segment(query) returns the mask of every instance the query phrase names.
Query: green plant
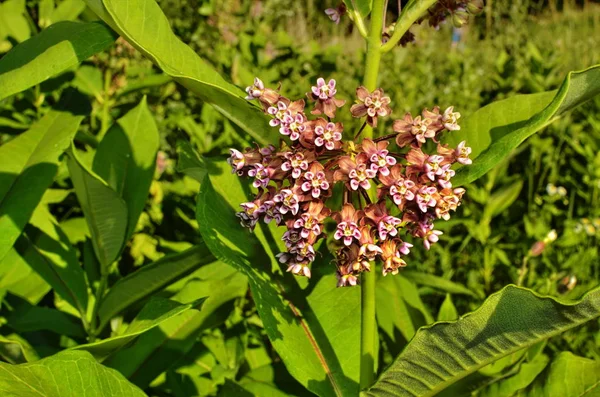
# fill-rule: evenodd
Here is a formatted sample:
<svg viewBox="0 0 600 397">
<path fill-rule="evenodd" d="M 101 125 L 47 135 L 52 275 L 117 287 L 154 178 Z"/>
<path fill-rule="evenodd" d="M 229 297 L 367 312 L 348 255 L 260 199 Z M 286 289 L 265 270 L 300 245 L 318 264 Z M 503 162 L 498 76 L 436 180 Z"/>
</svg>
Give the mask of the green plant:
<svg viewBox="0 0 600 397">
<path fill-rule="evenodd" d="M 375 270 L 362 273 L 360 287 L 336 289 L 330 244 L 321 244 L 310 282 L 283 272 L 274 254 L 285 249 L 274 226 L 259 225 L 252 236 L 238 226 L 234 208 L 249 200 L 249 186 L 238 180 L 220 154 L 226 146 L 275 143 L 279 136 L 262 110 L 246 101 L 243 92 L 225 79 L 172 33 L 167 19 L 153 0 L 90 0 L 85 3 L 104 22 L 58 22 L 62 11 L 73 5 L 65 20 L 88 14 L 78 1 L 39 2 L 38 28 L 50 26 L 28 39 L 36 26 L 20 1 L 3 3 L 29 24 L 26 35 L 17 30 L 5 35 L 13 49 L 0 59 L 0 97 L 10 113 L 10 136 L 3 136 L 0 188 L 0 286 L 4 323 L 0 351 L 6 373 L 0 380 L 11 393 L 36 393 L 10 385 L 14 376 L 29 384 L 32 367 L 43 390 L 57 386 L 56 395 L 82 395 L 78 387 L 62 390 L 70 375 L 61 367 L 77 362 L 81 377 L 98 380 L 89 387 L 99 394 L 119 385 L 132 391 L 122 394 L 193 395 L 199 391 L 229 395 L 399 395 L 532 394 L 560 390 L 561 396 L 577 395 L 598 387 L 597 362 L 565 352 L 550 358 L 545 353 L 546 342 L 555 351 L 579 349 L 589 338 L 565 336 L 562 342 L 547 339 L 583 324 L 593 331 L 600 313 L 599 289 L 592 289 L 579 300 L 549 298 L 522 287 L 509 286 L 490 296 L 472 314 L 457 316 L 480 305 L 455 298 L 462 295 L 482 299 L 505 283 L 493 277 L 498 262 L 511 266 L 501 235 L 515 229 L 506 212 L 519 197 L 528 195 L 527 235 L 545 247 L 524 252 L 512 279 L 522 285 L 554 295 L 554 286 L 534 276 L 546 267 L 556 282 L 565 274 L 547 258 L 549 224 L 558 220 L 569 225 L 594 214 L 567 214 L 560 206 L 566 195 L 535 197 L 544 185 L 526 192 L 523 177 L 507 175 L 510 155 L 522 156 L 523 141 L 534 149 L 530 162 L 548 164 L 549 181 L 564 183 L 547 138 L 533 135 L 559 117 L 572 121 L 567 112 L 600 93 L 599 66 L 568 74 L 557 91 L 547 91 L 555 82 L 543 79 L 552 68 L 531 50 L 532 94 L 513 96 L 475 111 L 461 122 L 461 130 L 446 135 L 453 148 L 465 139 L 472 148 L 473 165 L 457 170 L 454 186 L 469 184 L 466 208 L 472 219 L 453 219 L 444 229 L 449 247 L 465 244 L 459 233 L 479 244 L 467 254 L 481 261 L 482 283 L 468 281 L 469 287 L 422 271 L 438 254 L 452 269 L 453 249 L 434 246 L 429 256 L 417 252 L 414 263 L 422 259 L 424 268 L 382 278 Z M 384 44 L 385 1 L 348 1 L 346 6 L 358 32 L 367 42 L 363 77 L 354 69 L 338 88 L 358 77 L 370 93 L 387 79 L 386 56 L 423 15 L 432 15 L 455 2 L 408 1 Z M 575 139 L 561 143 L 585 161 L 568 176 L 574 185 L 586 175 L 592 193 L 569 200 L 582 200 L 592 206 L 597 202 L 597 140 L 590 134 L 567 130 Z M 552 243 L 566 248 L 560 255 L 595 259 L 594 234 L 571 233 Z M 261 67 L 283 64 L 269 79 L 303 77 L 296 64 L 281 56 Z M 108 57 L 102 54 L 120 36 L 163 72 L 148 71 L 148 62 L 132 54 L 119 63 L 119 53 L 132 49 L 120 39 Z M 242 81 L 253 75 L 239 58 L 220 66 Z M 162 149 L 177 142 L 178 170 L 188 177 L 177 178 Z M 428 300 L 442 291 L 445 298 L 435 324 Z M 240 35 L 243 60 L 252 61 L 252 37 Z M 364 137 L 381 138 L 386 123 L 381 118 L 377 128 L 364 127 Z M 577 369 L 580 382 L 561 383 L 560 374 Z M 452 17 L 457 26 L 464 22 L 464 10 L 454 8 Z M 174 126 L 183 132 L 161 138 L 160 130 Z M 599 122 L 591 116 L 582 129 L 591 129 Z M 210 15 L 214 2 L 206 2 L 203 12 Z M 199 156 L 182 136 L 206 154 Z M 193 91 L 202 101 L 201 106 L 187 93 Z M 485 186 L 471 184 L 485 175 Z M 282 44 L 296 57 L 294 45 Z M 341 207 L 339 192 L 332 199 Z M 139 100 L 138 90 L 150 94 Z M 327 54 L 319 54 L 326 66 Z"/>
</svg>

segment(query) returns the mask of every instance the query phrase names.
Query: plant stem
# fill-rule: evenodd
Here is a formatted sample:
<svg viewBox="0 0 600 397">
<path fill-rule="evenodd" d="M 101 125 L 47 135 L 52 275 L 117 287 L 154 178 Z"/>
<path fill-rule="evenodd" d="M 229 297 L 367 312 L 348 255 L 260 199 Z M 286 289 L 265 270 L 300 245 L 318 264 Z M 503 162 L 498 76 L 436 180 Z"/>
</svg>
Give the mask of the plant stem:
<svg viewBox="0 0 600 397">
<path fill-rule="evenodd" d="M 438 1 L 436 0 L 417 0 L 410 3 L 410 5 L 405 7 L 402 11 L 396 23 L 392 37 L 382 47 L 382 52 L 387 52 L 393 49 L 398 43 L 402 37 L 417 20 L 432 6 Z"/>
<path fill-rule="evenodd" d="M 381 33 L 383 25 L 384 11 L 384 0 L 374 0 L 372 9 L 369 35 L 367 39 L 367 48 L 365 70 L 365 74 L 363 80 L 363 85 L 370 91 L 377 89 L 377 80 L 379 71 L 381 56 Z M 371 127 L 367 126 L 364 131 L 364 137 L 369 138 L 373 138 L 373 132 Z"/>
<path fill-rule="evenodd" d="M 361 355 L 360 378 L 360 385 L 361 389 L 367 388 L 374 382 L 375 376 L 375 361 L 377 358 L 377 334 L 375 297 L 376 277 L 375 270 L 367 272 L 363 272 L 361 276 L 361 311 L 362 315 L 361 324 Z"/>
<path fill-rule="evenodd" d="M 367 388 L 375 381 L 375 365 L 377 358 L 377 328 L 375 310 L 375 286 L 376 276 L 374 271 L 370 272 L 363 272 L 361 276 L 361 349 L 360 384 L 361 389 Z M 370 28 L 367 43 L 366 63 L 363 84 L 369 91 L 376 90 L 381 58 L 381 36 L 384 22 L 385 8 L 385 0 L 373 0 Z M 368 125 L 364 130 L 364 137 L 373 138 L 373 129 Z"/>
<path fill-rule="evenodd" d="M 92 310 L 91 319 L 91 325 L 90 342 L 93 342 L 96 338 L 96 337 L 100 332 L 103 325 L 98 328 L 98 312 L 102 298 L 106 289 L 108 282 L 108 273 L 104 272 L 101 275 L 100 283 L 96 291 L 95 298 L 94 306 Z"/>
</svg>

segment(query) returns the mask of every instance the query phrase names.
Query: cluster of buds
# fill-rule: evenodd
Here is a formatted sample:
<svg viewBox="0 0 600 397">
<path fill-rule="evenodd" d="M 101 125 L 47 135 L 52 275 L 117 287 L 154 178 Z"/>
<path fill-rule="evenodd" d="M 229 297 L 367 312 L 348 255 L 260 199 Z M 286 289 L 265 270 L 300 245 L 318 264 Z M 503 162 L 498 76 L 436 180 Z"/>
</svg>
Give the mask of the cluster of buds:
<svg viewBox="0 0 600 397">
<path fill-rule="evenodd" d="M 428 20 L 430 26 L 436 29 L 450 16 L 453 26 L 459 28 L 468 23 L 469 17 L 472 15 L 477 15 L 483 11 L 484 4 L 483 0 L 439 0 L 433 7 L 428 10 L 428 15 L 423 18 Z"/>
<path fill-rule="evenodd" d="M 351 108 L 352 116 L 365 119 L 353 140 L 343 141 L 344 125 L 333 120 L 337 111 L 345 102 L 336 98 L 336 81 L 319 78 L 306 97 L 314 104 L 311 114 L 327 117 L 307 118 L 305 100 L 293 101 L 268 88 L 257 78 L 252 86 L 247 88 L 248 98 L 258 100 L 264 112 L 271 116 L 270 124 L 288 139 L 281 139 L 278 147 L 273 146 L 249 148 L 242 152 L 232 148 L 229 163 L 238 175 L 253 178 L 253 185 L 258 191 L 253 201 L 241 203 L 242 211 L 236 213 L 243 226 L 253 229 L 260 220 L 287 227 L 283 237 L 287 251 L 276 255 L 292 274 L 311 277 L 310 265 L 316 258 L 315 244 L 324 237 L 324 222 L 332 218 L 336 223 L 335 232 L 330 242 L 336 252 L 338 286 L 357 285 L 361 271 L 370 271 L 372 262 L 378 259 L 383 263 L 383 274 L 395 274 L 406 265 L 404 258 L 413 246 L 410 242 L 420 238 L 427 249 L 438 240 L 442 232 L 435 229 L 434 221 L 441 218 L 447 221 L 460 204 L 465 189 L 452 187 L 453 163 L 470 164 L 469 149 L 463 141 L 455 149 L 439 143 L 441 133 L 458 130 L 459 114 L 450 107 L 442 112 L 438 107 L 423 110 L 419 116 L 408 114 L 393 123 L 393 133 L 380 138 L 357 140 L 366 125 L 376 126 L 379 119 L 391 116 L 390 100 L 381 88 L 371 92 L 364 87 L 357 88 L 357 102 Z M 333 209 L 327 206 L 335 184 L 342 184 L 343 203 L 341 208 Z M 437 148 L 434 154 L 424 153 L 424 143 L 433 142 Z M 398 147 L 390 152 L 390 144 Z"/>
</svg>

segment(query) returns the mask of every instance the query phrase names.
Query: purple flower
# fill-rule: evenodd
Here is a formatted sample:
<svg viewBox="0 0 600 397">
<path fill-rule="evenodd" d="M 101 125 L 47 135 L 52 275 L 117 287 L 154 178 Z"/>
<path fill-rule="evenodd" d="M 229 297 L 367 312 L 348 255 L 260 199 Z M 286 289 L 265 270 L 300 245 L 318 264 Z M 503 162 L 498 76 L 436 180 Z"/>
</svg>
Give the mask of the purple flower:
<svg viewBox="0 0 600 397">
<path fill-rule="evenodd" d="M 408 255 L 410 252 L 410 248 L 414 247 L 413 246 L 412 244 L 406 242 L 402 242 L 399 247 L 398 250 L 398 251 L 404 255 Z"/>
<path fill-rule="evenodd" d="M 415 196 L 412 190 L 415 186 L 415 184 L 412 180 L 406 179 L 399 179 L 395 184 L 390 187 L 390 194 L 394 203 L 399 206 L 406 201 L 410 201 L 414 200 Z"/>
<path fill-rule="evenodd" d="M 285 116 L 291 116 L 291 112 L 288 111 L 288 106 L 282 101 L 278 101 L 276 106 L 272 106 L 267 109 L 267 113 L 275 117 L 268 123 L 273 127 L 278 126 L 285 120 Z"/>
<path fill-rule="evenodd" d="M 273 219 L 277 225 L 281 224 L 282 218 L 282 214 L 279 207 L 273 200 L 268 200 L 263 203 L 264 211 L 264 222 L 268 224 Z"/>
<path fill-rule="evenodd" d="M 460 113 L 456 112 L 453 112 L 453 105 L 445 110 L 443 115 L 442 116 L 442 122 L 445 128 L 449 131 L 451 131 L 460 130 L 460 126 L 457 124 L 457 120 L 461 117 Z"/>
<path fill-rule="evenodd" d="M 422 212 L 427 212 L 428 208 L 426 207 L 435 207 L 436 201 L 432 195 L 436 193 L 437 189 L 433 187 L 422 186 L 418 191 L 416 199 L 417 199 L 417 203 Z"/>
<path fill-rule="evenodd" d="M 308 238 L 311 232 L 318 236 L 321 232 L 321 227 L 319 223 L 318 219 L 307 213 L 304 213 L 295 221 L 293 226 L 297 229 L 301 229 L 300 234 L 303 238 Z"/>
<path fill-rule="evenodd" d="M 313 246 L 304 240 L 300 240 L 299 242 L 289 248 L 290 253 L 296 254 L 296 261 L 300 262 L 307 261 L 312 262 L 315 258 L 315 252 Z"/>
<path fill-rule="evenodd" d="M 330 20 L 337 24 L 339 24 L 341 18 L 341 14 L 339 10 L 340 9 L 333 8 L 329 8 L 324 11 L 326 15 L 330 18 Z"/>
<path fill-rule="evenodd" d="M 343 238 L 344 245 L 349 246 L 352 242 L 353 239 L 359 240 L 361 236 L 360 230 L 355 222 L 340 222 L 337 226 L 336 233 L 335 231 L 334 237 L 337 241 Z"/>
<path fill-rule="evenodd" d="M 434 230 L 430 229 L 431 230 L 427 230 L 426 234 L 425 234 L 423 242 L 426 249 L 429 250 L 431 246 L 431 244 L 435 243 L 439 241 L 439 235 L 443 234 L 444 233 L 438 230 Z"/>
<path fill-rule="evenodd" d="M 232 173 L 241 171 L 245 165 L 245 158 L 243 154 L 239 151 L 235 149 L 230 149 L 230 157 L 227 161 L 228 163 L 232 168 Z"/>
<path fill-rule="evenodd" d="M 455 171 L 449 168 L 452 166 L 449 164 L 447 164 L 440 168 L 441 172 L 439 176 L 437 181 L 439 185 L 443 188 L 450 188 L 452 187 L 452 183 L 450 182 L 451 178 L 455 175 Z"/>
<path fill-rule="evenodd" d="M 263 82 L 257 77 L 254 80 L 254 85 L 246 87 L 246 91 L 248 95 L 246 96 L 245 100 L 250 100 L 257 99 L 261 97 L 264 91 L 265 87 Z"/>
<path fill-rule="evenodd" d="M 298 214 L 299 206 L 299 199 L 297 195 L 293 193 L 292 189 L 283 189 L 275 195 L 273 199 L 274 202 L 279 204 L 279 212 L 284 215 L 290 212 L 294 215 Z"/>
<path fill-rule="evenodd" d="M 324 78 L 317 78 L 317 86 L 311 86 L 311 90 L 315 97 L 317 97 L 322 100 L 326 100 L 335 96 L 337 92 L 336 88 L 336 82 L 334 79 L 330 79 L 326 85 Z"/>
<path fill-rule="evenodd" d="M 466 142 L 467 141 L 461 141 L 455 151 L 456 159 L 456 161 L 464 165 L 467 165 L 472 164 L 472 160 L 468 157 L 471 153 L 472 149 L 469 147 L 465 146 Z"/>
<path fill-rule="evenodd" d="M 389 215 L 382 218 L 379 222 L 377 226 L 379 237 L 382 241 L 386 239 L 388 235 L 393 237 L 398 234 L 397 228 L 402 222 L 401 220 L 395 217 Z"/>
<path fill-rule="evenodd" d="M 441 175 L 443 171 L 442 171 L 440 163 L 444 160 L 444 157 L 439 155 L 432 155 L 428 157 L 428 158 L 424 166 L 426 174 L 429 179 L 433 181 L 436 179 L 436 176 Z"/>
<path fill-rule="evenodd" d="M 280 133 L 283 135 L 289 136 L 292 141 L 298 140 L 303 132 L 306 130 L 305 121 L 306 121 L 304 115 L 300 113 L 295 114 L 297 115 L 292 116 L 289 114 L 284 114 L 283 119 L 280 124 Z"/>
<path fill-rule="evenodd" d="M 253 181 L 253 186 L 257 188 L 261 187 L 266 188 L 270 181 L 271 176 L 274 174 L 275 170 L 269 167 L 265 167 L 262 163 L 258 163 L 254 165 L 255 168 L 248 171 L 248 175 L 255 178 L 254 183 Z"/>
<path fill-rule="evenodd" d="M 288 171 L 292 170 L 292 177 L 295 179 L 299 178 L 302 172 L 308 170 L 309 163 L 305 157 L 302 153 L 296 153 L 288 152 L 284 154 L 285 159 L 288 160 L 281 165 L 281 169 L 284 171 Z"/>
<path fill-rule="evenodd" d="M 314 131 L 317 136 L 315 139 L 315 145 L 320 147 L 324 145 L 327 150 L 333 150 L 336 146 L 336 142 L 341 141 L 342 137 L 341 133 L 338 129 L 335 123 L 329 122 L 325 126 L 317 125 L 314 130 Z"/>
<path fill-rule="evenodd" d="M 304 181 L 301 186 L 302 190 L 305 192 L 311 192 L 313 198 L 317 198 L 321 195 L 321 191 L 327 191 L 329 188 L 329 184 L 326 179 L 324 171 L 319 171 L 315 173 L 309 171 L 304 174 Z"/>
</svg>

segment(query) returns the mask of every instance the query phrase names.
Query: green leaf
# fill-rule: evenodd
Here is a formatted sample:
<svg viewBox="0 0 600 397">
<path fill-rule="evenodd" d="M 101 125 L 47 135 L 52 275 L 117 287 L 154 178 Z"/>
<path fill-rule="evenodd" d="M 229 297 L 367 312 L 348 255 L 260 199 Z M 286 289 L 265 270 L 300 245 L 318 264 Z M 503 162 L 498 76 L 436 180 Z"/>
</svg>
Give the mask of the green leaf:
<svg viewBox="0 0 600 397">
<path fill-rule="evenodd" d="M 0 59 L 0 100 L 25 90 L 50 78 L 78 64 L 88 58 L 108 48 L 118 36 L 102 22 L 81 23 L 77 22 L 61 22 L 51 26 L 32 38 L 20 44 Z"/>
<path fill-rule="evenodd" d="M 462 317 L 455 322 L 441 322 L 428 327 L 421 328 L 405 349 L 381 375 L 375 384 L 365 392 L 364 396 L 417 396 L 424 397 L 433 396 L 450 385 L 490 363 L 514 352 L 561 333 L 600 316 L 600 288 L 595 289 L 576 302 L 563 302 L 551 297 L 542 297 L 528 290 L 511 285 L 490 296 L 478 310 Z"/>
<path fill-rule="evenodd" d="M 0 156 L 3 160 L 0 164 L 0 218 L 0 260 L 4 257 L 11 248 L 21 233 L 46 190 L 52 184 L 59 165 L 59 157 L 69 145 L 83 118 L 68 112 L 51 110 L 28 130 L 0 147 Z"/>
<path fill-rule="evenodd" d="M 225 304 L 247 293 L 247 281 L 243 275 L 237 273 L 225 279 L 204 281 L 192 280 L 172 299 L 184 303 L 208 297 L 200 310 L 191 309 L 174 318 L 168 320 L 141 336 L 131 346 L 112 355 L 106 360 L 105 364 L 118 370 L 133 382 L 141 387 L 145 388 L 150 382 L 180 359 L 193 347 L 201 333 L 208 328 L 220 325 L 230 315 L 231 307 L 227 306 L 225 313 L 220 313 L 219 309 Z"/>
<path fill-rule="evenodd" d="M 197 217 L 201 233 L 206 243 L 216 257 L 247 275 L 255 302 L 266 332 L 290 373 L 304 386 L 317 395 L 328 396 L 357 395 L 358 391 L 360 329 L 360 289 L 334 288 L 336 282 L 334 274 L 319 275 L 320 269 L 333 270 L 324 263 L 314 266 L 316 279 L 309 284 L 310 292 L 300 290 L 294 276 L 287 274 L 283 277 L 273 272 L 272 265 L 278 266 L 272 255 L 268 255 L 255 236 L 265 239 L 258 227 L 253 234 L 239 225 L 234 210 L 242 202 L 247 200 L 237 175 L 231 174 L 229 166 L 224 162 L 214 162 L 208 168 L 209 172 L 201 186 L 197 206 Z"/>
<path fill-rule="evenodd" d="M 475 294 L 469 289 L 461 284 L 456 283 L 446 279 L 426 273 L 409 270 L 404 270 L 401 275 L 418 284 L 423 285 L 438 289 L 451 294 L 459 294 L 475 296 Z"/>
<path fill-rule="evenodd" d="M 558 91 L 553 91 L 528 95 L 519 95 L 487 105 L 465 119 L 461 126 L 461 130 L 447 134 L 446 142 L 454 145 L 463 140 L 473 149 L 472 155 L 474 159 L 473 164 L 459 169 L 452 183 L 457 186 L 472 182 L 486 173 L 505 158 L 526 139 L 552 122 L 566 112 L 576 107 L 600 93 L 600 66 L 595 66 L 583 71 L 569 73 Z"/>
<path fill-rule="evenodd" d="M 0 336 L 0 355 L 3 359 L 11 364 L 18 364 L 40 360 L 40 357 L 27 340 L 16 334 L 11 334 L 7 336 Z"/>
<path fill-rule="evenodd" d="M 158 297 L 152 297 L 149 301 L 134 319 L 124 332 L 113 337 L 95 342 L 77 346 L 72 349 L 85 350 L 93 354 L 97 359 L 101 360 L 122 347 L 140 335 L 158 326 L 163 322 L 180 314 L 193 307 L 199 306 L 202 302 L 200 301 L 184 304 L 167 299 Z"/>
<path fill-rule="evenodd" d="M 518 180 L 493 192 L 490 196 L 485 205 L 482 218 L 487 221 L 499 214 L 511 206 L 518 197 L 523 187 L 523 180 Z"/>
<path fill-rule="evenodd" d="M 447 294 L 441 306 L 438 314 L 437 321 L 452 321 L 456 320 L 459 316 L 457 311 L 452 301 L 450 294 Z"/>
<path fill-rule="evenodd" d="M 200 244 L 179 254 L 166 256 L 151 264 L 144 266 L 140 269 L 115 283 L 104 297 L 98 311 L 100 319 L 100 330 L 114 317 L 136 303 L 154 294 L 174 282 L 182 278 L 208 263 L 216 260 L 204 244 Z"/>
<path fill-rule="evenodd" d="M 365 18 L 370 14 L 372 6 L 372 0 L 343 0 L 348 10 L 352 11 L 356 11 L 360 17 Z"/>
<path fill-rule="evenodd" d="M 158 5 L 154 0 L 130 0 L 126 2 L 119 0 L 86 0 L 89 7 L 103 20 L 107 23 L 132 45 L 155 63 L 169 76 L 196 94 L 205 102 L 210 104 L 258 142 L 262 144 L 268 143 L 278 135 L 277 130 L 268 125 L 269 119 L 261 110 L 244 99 L 244 92 L 224 79 L 189 47 L 173 34 L 169 22 Z"/>
<path fill-rule="evenodd" d="M 139 217 L 144 208 L 155 170 L 157 153 L 159 146 L 159 133 L 152 114 L 147 105 L 145 96 L 139 104 L 120 119 L 109 130 L 97 148 L 93 164 L 93 170 L 113 188 L 126 202 L 128 211 L 126 241 L 130 238 L 134 231 Z"/>
<path fill-rule="evenodd" d="M 17 251 L 14 246 L 0 262 L 0 290 L 6 290 L 12 294 L 20 297 L 24 299 L 28 302 L 34 305 L 38 303 L 51 289 L 50 285 L 36 272 L 32 269 L 26 261 Z"/>
<path fill-rule="evenodd" d="M 128 213 L 126 204 L 117 193 L 98 176 L 86 168 L 77 157 L 74 146 L 69 152 L 69 157 L 67 162 L 73 185 L 80 204 L 84 213 L 92 238 L 95 253 L 104 271 L 115 261 L 121 252 L 125 239 L 127 225 Z"/>
<path fill-rule="evenodd" d="M 102 100 L 104 85 L 102 72 L 99 68 L 89 65 L 80 66 L 75 73 L 75 77 L 71 84 L 83 93 L 94 97 L 98 99 Z"/>
<path fill-rule="evenodd" d="M 201 183 L 204 179 L 207 173 L 207 165 L 201 157 L 197 154 L 188 141 L 180 140 L 177 143 L 177 149 L 178 159 L 176 169 L 177 171 L 185 174 Z"/>
<path fill-rule="evenodd" d="M 83 338 L 86 336 L 85 332 L 77 318 L 58 310 L 45 307 L 24 304 L 7 318 L 7 324 L 16 331 L 21 332 L 29 332 L 43 330 L 47 330 L 55 333 L 59 335 L 64 335 L 79 338 Z"/>
<path fill-rule="evenodd" d="M 70 242 L 65 234 L 57 224 L 45 205 L 40 205 L 33 214 L 31 222 L 34 227 L 27 229 L 27 234 L 23 236 L 16 246 L 22 256 L 26 259 L 28 264 L 66 301 L 78 311 L 81 317 L 85 318 L 88 302 L 87 284 L 85 279 L 84 272 L 79 263 L 76 249 Z"/>
<path fill-rule="evenodd" d="M 51 18 L 51 22 L 54 23 L 61 21 L 74 20 L 85 10 L 86 6 L 85 2 L 81 0 L 62 0 L 54 10 Z"/>
<path fill-rule="evenodd" d="M 538 376 L 533 384 L 526 392 L 518 395 L 525 395 L 529 397 L 561 396 L 562 397 L 578 397 L 587 396 L 591 397 L 600 395 L 600 361 L 596 361 L 574 355 L 570 352 L 562 352 L 554 359 L 548 368 L 542 375 Z"/>
<path fill-rule="evenodd" d="M 376 299 L 377 321 L 378 325 L 389 338 L 392 343 L 391 349 L 393 354 L 397 354 L 404 343 L 412 339 L 417 329 L 432 322 L 433 319 L 421 299 L 417 288 L 409 279 L 405 278 L 403 273 L 393 277 L 386 277 L 380 278 L 377 282 Z M 403 340 L 397 334 L 399 331 Z"/>
<path fill-rule="evenodd" d="M 512 396 L 532 383 L 537 376 L 542 372 L 547 365 L 549 360 L 547 356 L 542 355 L 531 362 L 525 362 L 518 366 L 518 372 L 512 376 L 504 377 L 488 386 L 479 392 L 478 396 L 485 397 L 501 397 Z"/>
<path fill-rule="evenodd" d="M 0 6 L 0 41 L 4 39 L 8 36 L 19 42 L 27 40 L 31 35 L 31 30 L 27 20 L 25 17 L 26 10 L 25 5 L 25 0 L 5 0 Z M 0 87 L 2 86 L 0 82 Z"/>
<path fill-rule="evenodd" d="M 0 389 L 5 397 L 83 397 L 100 396 L 123 397 L 143 397 L 147 396 L 140 389 L 130 383 L 117 371 L 107 368 L 96 362 L 94 358 L 87 352 L 79 351 L 65 351 L 33 363 L 14 365 L 0 363 Z"/>
</svg>

